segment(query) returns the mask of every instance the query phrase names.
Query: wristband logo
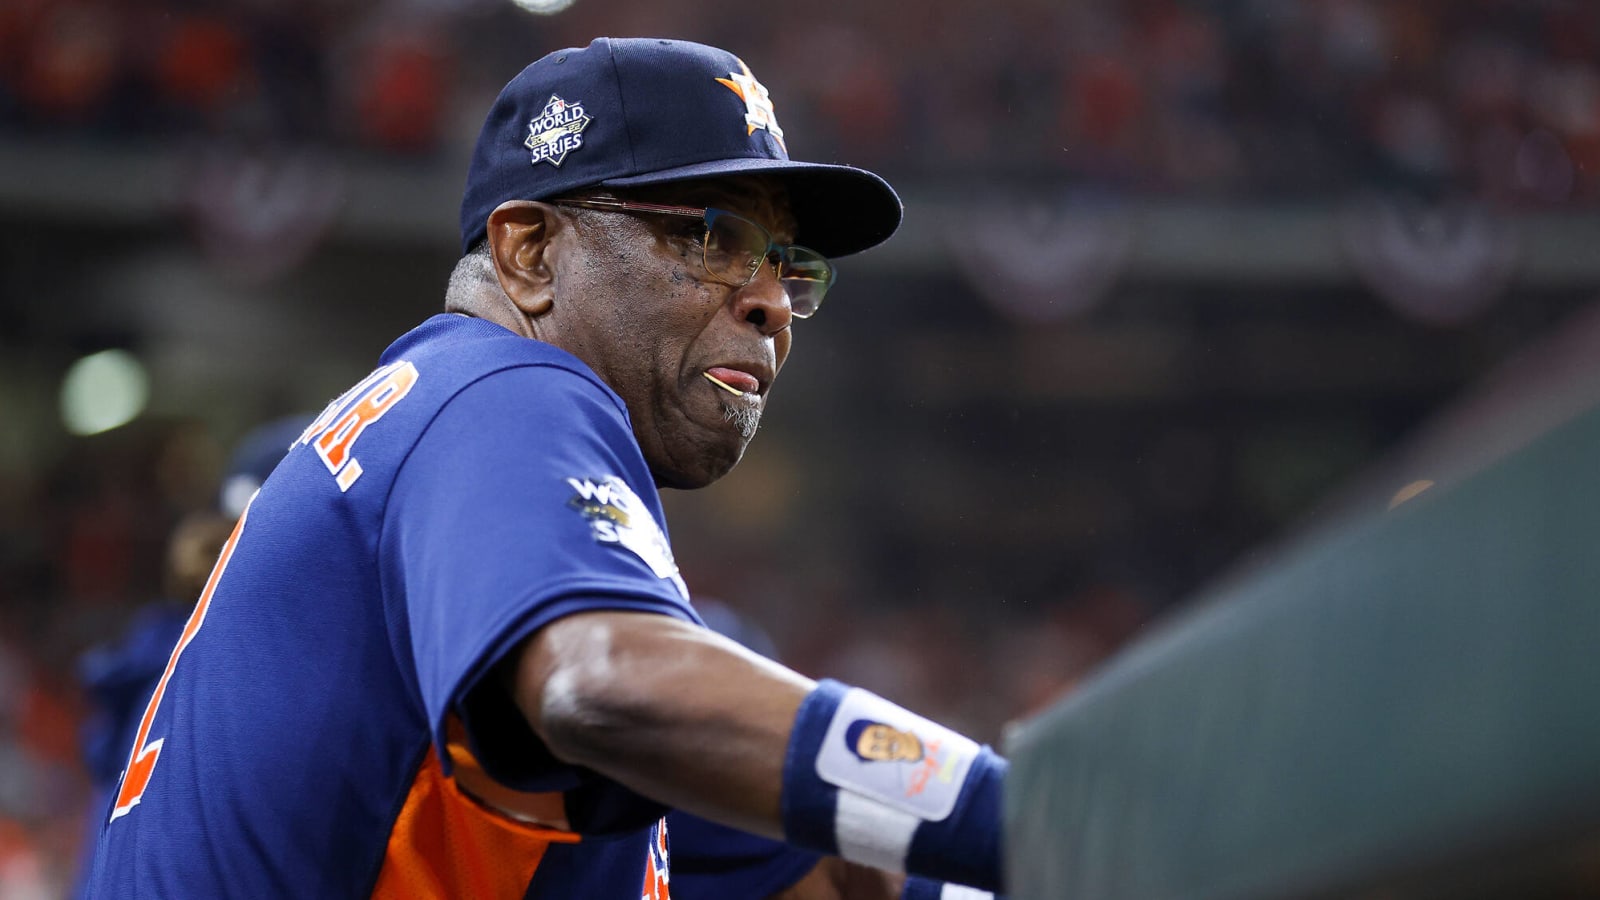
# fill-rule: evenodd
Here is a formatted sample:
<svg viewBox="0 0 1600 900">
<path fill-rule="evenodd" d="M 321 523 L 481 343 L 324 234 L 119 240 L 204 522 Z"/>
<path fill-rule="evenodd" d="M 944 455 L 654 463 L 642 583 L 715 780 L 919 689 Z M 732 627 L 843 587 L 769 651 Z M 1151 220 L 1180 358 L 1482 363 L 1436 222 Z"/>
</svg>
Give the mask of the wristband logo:
<svg viewBox="0 0 1600 900">
<path fill-rule="evenodd" d="M 923 793 L 935 778 L 944 783 L 952 782 L 957 760 L 953 754 L 940 755 L 940 741 L 932 740 L 925 743 L 914 732 L 895 728 L 887 723 L 866 719 L 856 719 L 845 730 L 845 741 L 851 753 L 864 762 L 870 763 L 893 762 L 916 764 L 905 784 L 904 797 L 911 798 Z"/>
<path fill-rule="evenodd" d="M 972 740 L 861 689 L 848 688 L 830 711 L 827 729 L 816 752 L 816 773 L 825 783 L 930 822 L 943 821 L 954 809 L 966 776 L 981 748 Z"/>
<path fill-rule="evenodd" d="M 921 762 L 925 755 L 923 743 L 915 734 L 908 730 L 899 730 L 886 723 L 863 719 L 857 719 L 848 726 L 845 736 L 847 746 L 861 760 L 869 762 Z"/>
</svg>

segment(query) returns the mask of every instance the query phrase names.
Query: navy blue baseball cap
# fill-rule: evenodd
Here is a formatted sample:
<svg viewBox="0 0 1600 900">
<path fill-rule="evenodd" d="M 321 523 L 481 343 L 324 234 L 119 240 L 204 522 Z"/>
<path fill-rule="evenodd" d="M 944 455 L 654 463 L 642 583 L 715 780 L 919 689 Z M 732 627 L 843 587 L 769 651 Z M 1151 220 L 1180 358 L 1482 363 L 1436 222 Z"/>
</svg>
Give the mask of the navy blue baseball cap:
<svg viewBox="0 0 1600 900">
<path fill-rule="evenodd" d="M 623 188 L 718 176 L 757 174 L 777 176 L 786 186 L 798 227 L 795 242 L 834 258 L 861 251 L 887 240 L 902 221 L 902 204 L 884 179 L 859 167 L 791 161 L 769 94 L 737 56 L 710 46 L 678 40 L 598 38 L 587 47 L 556 51 L 529 65 L 504 88 L 489 111 L 474 151 L 461 208 L 461 249 L 464 254 L 485 235 L 488 215 L 504 201 L 545 199 L 584 187 Z"/>
</svg>

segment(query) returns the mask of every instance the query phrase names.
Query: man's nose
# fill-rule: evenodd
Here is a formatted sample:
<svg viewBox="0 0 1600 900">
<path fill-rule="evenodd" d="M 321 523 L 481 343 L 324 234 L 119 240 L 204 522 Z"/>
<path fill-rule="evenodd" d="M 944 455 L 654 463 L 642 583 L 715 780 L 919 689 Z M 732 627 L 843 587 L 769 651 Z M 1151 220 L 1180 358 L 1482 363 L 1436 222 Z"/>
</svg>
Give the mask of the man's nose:
<svg viewBox="0 0 1600 900">
<path fill-rule="evenodd" d="M 790 297 L 777 275 L 776 265 L 763 263 L 750 282 L 734 293 L 735 314 L 741 319 L 751 322 L 766 336 L 777 335 L 791 325 L 793 317 Z"/>
</svg>

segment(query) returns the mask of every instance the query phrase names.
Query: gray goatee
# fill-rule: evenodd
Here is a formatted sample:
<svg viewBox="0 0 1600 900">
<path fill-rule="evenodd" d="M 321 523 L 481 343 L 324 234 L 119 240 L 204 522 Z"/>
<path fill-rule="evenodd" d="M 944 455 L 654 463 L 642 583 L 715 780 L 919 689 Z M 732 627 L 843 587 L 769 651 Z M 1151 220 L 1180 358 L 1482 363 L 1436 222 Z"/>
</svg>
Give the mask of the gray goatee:
<svg viewBox="0 0 1600 900">
<path fill-rule="evenodd" d="M 762 413 L 759 407 L 751 404 L 736 401 L 723 404 L 723 413 L 725 421 L 735 426 L 746 441 L 751 440 L 757 431 Z"/>
</svg>

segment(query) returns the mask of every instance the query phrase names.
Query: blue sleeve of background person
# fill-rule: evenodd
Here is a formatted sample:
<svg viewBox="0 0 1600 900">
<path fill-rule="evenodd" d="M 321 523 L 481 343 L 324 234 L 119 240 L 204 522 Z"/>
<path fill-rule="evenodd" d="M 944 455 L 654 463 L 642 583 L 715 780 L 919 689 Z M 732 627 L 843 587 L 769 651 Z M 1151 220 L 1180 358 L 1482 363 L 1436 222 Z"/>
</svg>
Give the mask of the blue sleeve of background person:
<svg viewBox="0 0 1600 900">
<path fill-rule="evenodd" d="M 88 879 L 101 825 L 105 822 L 121 770 L 131 753 L 139 721 L 184 627 L 189 612 L 176 604 L 163 603 L 141 608 L 117 641 L 92 648 L 79 660 L 78 674 L 90 707 L 81 733 L 83 761 L 92 782 L 82 852 L 70 898 L 88 898 Z"/>
<path fill-rule="evenodd" d="M 177 642 L 190 610 L 175 603 L 160 603 L 140 608 L 118 640 L 89 649 L 79 660 L 78 674 L 90 707 L 81 732 L 83 760 L 94 787 L 102 792 L 114 787 L 131 752 L 139 720 Z"/>
<path fill-rule="evenodd" d="M 672 566 L 668 578 L 657 574 L 641 554 L 621 544 L 599 541 L 594 520 L 573 502 L 579 493 L 569 480 L 619 478 L 639 498 L 633 528 L 661 528 L 665 547 L 663 513 L 651 476 L 631 433 L 621 401 L 587 378 L 556 366 L 523 366 L 498 371 L 470 384 L 448 401 L 428 426 L 397 474 L 380 539 L 388 602 L 403 606 L 388 613 L 406 617 L 418 683 L 438 748 L 443 748 L 446 719 L 453 712 L 466 723 L 473 752 L 490 774 L 509 786 L 524 790 L 567 790 L 581 777 L 552 759 L 501 692 L 479 691 L 470 710 L 463 702 L 486 671 L 525 637 L 559 617 L 596 609 L 650 611 L 698 623 Z"/>
<path fill-rule="evenodd" d="M 680 811 L 667 815 L 671 842 L 671 887 L 674 900 L 720 900 L 731 897 L 764 898 L 788 889 L 813 869 L 822 858 L 819 854 L 720 825 Z"/>
</svg>

